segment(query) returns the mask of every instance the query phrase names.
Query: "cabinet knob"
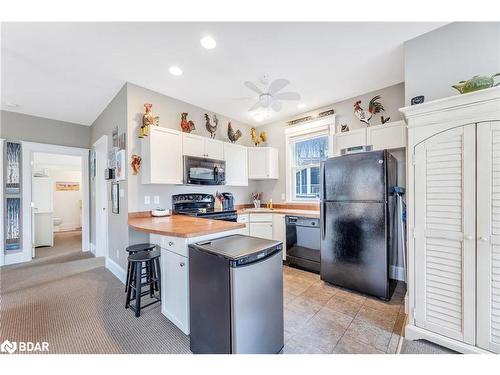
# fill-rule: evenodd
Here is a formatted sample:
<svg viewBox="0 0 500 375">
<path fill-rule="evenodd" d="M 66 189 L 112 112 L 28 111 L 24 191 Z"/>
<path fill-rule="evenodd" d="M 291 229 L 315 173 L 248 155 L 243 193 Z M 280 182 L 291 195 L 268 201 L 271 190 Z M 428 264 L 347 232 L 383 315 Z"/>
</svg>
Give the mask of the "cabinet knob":
<svg viewBox="0 0 500 375">
<path fill-rule="evenodd" d="M 184 267 L 185 265 L 185 263 L 183 262 L 181 262 L 179 263 L 180 267 Z"/>
<path fill-rule="evenodd" d="M 173 241 L 169 241 L 168 244 L 169 246 L 173 246 L 174 245 Z"/>
<path fill-rule="evenodd" d="M 473 240 L 474 238 L 474 237 L 470 235 L 466 235 L 465 238 L 467 240 Z"/>
</svg>

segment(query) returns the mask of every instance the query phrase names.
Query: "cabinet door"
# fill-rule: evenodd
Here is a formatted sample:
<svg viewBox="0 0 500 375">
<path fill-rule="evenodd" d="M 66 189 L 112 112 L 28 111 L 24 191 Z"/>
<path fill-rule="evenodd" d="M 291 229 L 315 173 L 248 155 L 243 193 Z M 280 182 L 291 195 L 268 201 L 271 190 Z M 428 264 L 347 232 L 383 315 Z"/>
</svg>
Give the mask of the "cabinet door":
<svg viewBox="0 0 500 375">
<path fill-rule="evenodd" d="M 366 128 L 361 128 L 363 129 L 358 129 L 352 130 L 348 132 L 340 133 L 334 135 L 334 155 L 341 155 L 341 150 L 346 149 L 351 147 L 364 146 L 366 145 L 367 138 L 366 135 Z"/>
<path fill-rule="evenodd" d="M 205 140 L 205 157 L 210 158 L 208 159 L 224 160 L 224 142 L 219 141 L 207 138 Z"/>
<path fill-rule="evenodd" d="M 273 227 L 272 225 L 273 233 L 273 240 L 279 241 L 283 243 L 283 249 L 286 249 L 286 236 L 285 215 L 283 214 L 273 214 Z M 286 251 L 283 251 L 283 260 L 286 260 Z"/>
<path fill-rule="evenodd" d="M 162 311 L 164 315 L 186 334 L 189 334 L 189 303 L 188 258 L 179 255 L 167 250 L 162 250 L 162 284 Z"/>
<path fill-rule="evenodd" d="M 224 158 L 226 162 L 226 185 L 235 186 L 248 186 L 248 165 L 247 148 L 243 146 L 235 145 L 228 143 L 224 143 Z"/>
<path fill-rule="evenodd" d="M 237 216 L 237 222 L 239 223 L 243 223 L 245 224 L 245 228 L 241 230 L 241 233 L 245 235 L 249 235 L 249 215 L 247 214 L 241 214 Z"/>
<path fill-rule="evenodd" d="M 500 121 L 486 123 L 477 124 L 477 144 L 481 146 L 477 150 L 477 237 L 477 327 L 478 331 L 477 336 L 478 344 L 481 348 L 495 352 L 500 354 Z"/>
<path fill-rule="evenodd" d="M 34 212 L 36 213 L 53 212 L 53 198 L 54 184 L 51 178 L 45 177 L 34 177 L 32 181 L 32 199 L 34 207 Z"/>
<path fill-rule="evenodd" d="M 435 135 L 415 147 L 415 206 L 414 213 L 415 229 L 415 313 L 416 325 L 439 334 L 470 344 L 475 343 L 475 169 L 475 124 L 451 129 Z"/>
<path fill-rule="evenodd" d="M 248 173 L 250 179 L 266 179 L 269 173 L 267 166 L 267 150 L 264 148 L 253 147 L 248 149 Z"/>
<path fill-rule="evenodd" d="M 406 126 L 403 120 L 392 123 L 375 126 L 371 126 L 366 129 L 367 135 L 367 145 L 373 146 L 373 150 L 379 150 L 399 148 L 406 147 Z"/>
<path fill-rule="evenodd" d="M 205 142 L 204 137 L 183 133 L 183 154 L 186 155 L 198 157 L 205 157 Z"/>
<path fill-rule="evenodd" d="M 251 221 L 249 229 L 250 236 L 267 239 L 272 239 L 273 235 L 273 227 L 272 222 L 262 222 L 252 223 Z"/>
<path fill-rule="evenodd" d="M 182 133 L 169 129 L 152 127 L 148 138 L 150 150 L 148 163 L 150 170 L 150 179 L 149 183 L 172 184 L 182 184 L 183 177 L 182 144 Z"/>
</svg>

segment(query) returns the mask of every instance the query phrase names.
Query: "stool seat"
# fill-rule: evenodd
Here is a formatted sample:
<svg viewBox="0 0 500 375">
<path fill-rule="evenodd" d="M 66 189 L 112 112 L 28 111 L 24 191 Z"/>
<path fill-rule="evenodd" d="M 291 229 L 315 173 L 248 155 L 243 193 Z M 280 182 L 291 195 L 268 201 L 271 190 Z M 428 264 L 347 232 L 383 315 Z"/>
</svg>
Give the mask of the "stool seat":
<svg viewBox="0 0 500 375">
<path fill-rule="evenodd" d="M 129 255 L 128 260 L 131 262 L 144 262 L 153 260 L 160 257 L 160 251 L 158 250 L 155 250 L 151 251 L 144 251 L 138 252 L 134 254 Z"/>
<path fill-rule="evenodd" d="M 128 246 L 126 249 L 127 252 L 132 253 L 138 252 L 141 251 L 145 251 L 154 249 L 158 246 L 157 245 L 150 243 L 139 243 L 141 244 L 136 244 Z"/>
</svg>

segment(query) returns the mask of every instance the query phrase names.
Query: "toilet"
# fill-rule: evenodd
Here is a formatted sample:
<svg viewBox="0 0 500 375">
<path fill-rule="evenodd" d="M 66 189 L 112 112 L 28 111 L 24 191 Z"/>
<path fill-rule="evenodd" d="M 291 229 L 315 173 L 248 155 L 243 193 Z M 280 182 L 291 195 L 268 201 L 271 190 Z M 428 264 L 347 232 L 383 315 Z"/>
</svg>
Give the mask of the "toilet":
<svg viewBox="0 0 500 375">
<path fill-rule="evenodd" d="M 56 232 L 60 230 L 60 226 L 62 223 L 62 218 L 58 217 L 53 217 L 53 221 L 54 231 Z"/>
</svg>

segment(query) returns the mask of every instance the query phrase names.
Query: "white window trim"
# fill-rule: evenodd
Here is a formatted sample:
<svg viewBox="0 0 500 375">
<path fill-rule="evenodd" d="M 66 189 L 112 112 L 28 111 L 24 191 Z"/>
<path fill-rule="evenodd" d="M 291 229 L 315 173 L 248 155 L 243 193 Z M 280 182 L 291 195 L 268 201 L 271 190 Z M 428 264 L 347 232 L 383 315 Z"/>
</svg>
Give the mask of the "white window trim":
<svg viewBox="0 0 500 375">
<path fill-rule="evenodd" d="M 294 185 L 292 178 L 292 165 L 291 165 L 293 158 L 291 154 L 291 140 L 302 138 L 306 139 L 315 134 L 327 133 L 329 138 L 328 147 L 329 156 L 331 156 L 333 151 L 333 136 L 335 133 L 335 114 L 327 117 L 316 120 L 303 124 L 293 126 L 285 129 L 285 169 L 286 203 L 297 203 L 314 202 L 317 200 L 307 199 L 293 199 L 294 195 L 292 190 Z"/>
</svg>

